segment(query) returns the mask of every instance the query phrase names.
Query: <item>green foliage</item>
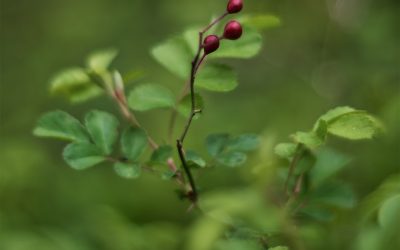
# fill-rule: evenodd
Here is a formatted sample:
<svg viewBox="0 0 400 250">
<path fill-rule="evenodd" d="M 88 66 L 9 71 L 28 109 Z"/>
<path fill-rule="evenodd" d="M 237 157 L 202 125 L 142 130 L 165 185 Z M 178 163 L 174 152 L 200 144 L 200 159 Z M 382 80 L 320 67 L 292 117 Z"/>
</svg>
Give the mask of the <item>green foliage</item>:
<svg viewBox="0 0 400 250">
<path fill-rule="evenodd" d="M 113 48 L 94 52 L 87 57 L 87 67 L 98 73 L 102 73 L 107 71 L 111 64 L 117 56 L 119 51 Z"/>
<path fill-rule="evenodd" d="M 260 30 L 260 31 L 268 29 L 275 28 L 281 25 L 281 20 L 276 16 L 268 14 L 257 14 L 253 15 L 245 15 L 238 19 L 245 25 L 250 27 L 254 29 Z"/>
<path fill-rule="evenodd" d="M 183 116 L 185 117 L 189 117 L 191 110 L 191 95 L 189 94 L 190 95 L 186 95 L 179 103 L 177 107 L 177 111 Z M 201 110 L 203 111 L 205 106 L 204 105 L 204 101 L 201 95 L 197 93 L 196 92 L 195 97 L 196 109 Z M 195 114 L 197 115 L 193 118 L 196 119 L 201 115 L 199 114 Z"/>
<path fill-rule="evenodd" d="M 195 151 L 191 150 L 187 150 L 186 153 L 186 159 L 189 164 L 194 164 L 194 165 L 202 168 L 206 167 L 206 161 L 198 154 Z"/>
<path fill-rule="evenodd" d="M 103 154 L 99 148 L 92 144 L 83 142 L 78 143 L 74 143 L 70 144 L 64 149 L 63 154 L 64 160 L 73 168 L 77 170 L 83 170 L 89 168 L 102 162 L 106 160 Z"/>
<path fill-rule="evenodd" d="M 270 250 L 289 250 L 289 248 L 284 246 L 278 246 L 274 247 L 268 249 Z"/>
<path fill-rule="evenodd" d="M 36 127 L 33 132 L 35 136 L 47 137 L 79 142 L 85 142 L 89 141 L 88 135 L 83 127 L 79 121 L 67 113 L 62 111 L 56 111 L 45 114 L 38 121 Z"/>
<path fill-rule="evenodd" d="M 123 153 L 129 160 L 133 161 L 137 161 L 139 158 L 143 153 L 147 147 L 148 143 L 147 135 L 146 134 L 143 130 L 139 128 L 129 127 L 123 133 L 121 139 L 121 149 Z"/>
<path fill-rule="evenodd" d="M 183 39 L 179 37 L 175 37 L 170 39 L 163 43 L 153 48 L 151 52 L 152 56 L 162 65 L 168 69 L 171 72 L 175 74 L 179 77 L 185 79 L 189 78 L 191 67 L 191 63 L 193 55 L 189 48 Z"/>
<path fill-rule="evenodd" d="M 151 158 L 151 162 L 161 164 L 165 164 L 166 160 L 172 157 L 173 153 L 173 148 L 169 145 L 163 145 L 159 147 L 152 153 Z"/>
<path fill-rule="evenodd" d="M 174 107 L 175 103 L 175 99 L 173 93 L 168 89 L 160 85 L 152 84 L 145 84 L 137 87 L 132 91 L 130 93 L 128 99 L 129 106 L 134 110 L 141 111 L 145 111 L 153 109 L 162 108 L 169 108 Z"/>
<path fill-rule="evenodd" d="M 253 134 L 245 134 L 233 137 L 228 134 L 211 134 L 206 139 L 206 147 L 209 154 L 220 164 L 224 166 L 232 167 L 236 167 L 242 165 L 246 162 L 247 158 L 246 152 L 252 151 L 258 148 L 260 143 L 260 140 L 258 136 Z"/>
<path fill-rule="evenodd" d="M 276 146 L 274 150 L 275 154 L 277 154 L 279 157 L 289 159 L 295 154 L 298 146 L 294 143 L 281 143 L 277 145 Z"/>
<path fill-rule="evenodd" d="M 141 173 L 141 168 L 139 164 L 133 163 L 128 163 L 118 162 L 114 164 L 114 169 L 118 176 L 128 179 L 135 179 L 139 177 Z"/>
<path fill-rule="evenodd" d="M 234 72 L 232 68 L 226 65 L 218 64 L 209 64 L 202 69 L 198 74 L 195 86 L 206 90 L 218 92 L 226 92 L 234 90 L 238 85 L 237 76 L 235 72 Z"/>
<path fill-rule="evenodd" d="M 103 153 L 107 155 L 111 154 L 113 150 L 113 146 L 117 139 L 118 135 L 118 131 L 119 121 L 112 115 L 103 111 L 99 111 L 95 110 L 88 113 L 85 118 L 85 125 L 92 139 L 97 146 L 102 149 Z"/>
</svg>

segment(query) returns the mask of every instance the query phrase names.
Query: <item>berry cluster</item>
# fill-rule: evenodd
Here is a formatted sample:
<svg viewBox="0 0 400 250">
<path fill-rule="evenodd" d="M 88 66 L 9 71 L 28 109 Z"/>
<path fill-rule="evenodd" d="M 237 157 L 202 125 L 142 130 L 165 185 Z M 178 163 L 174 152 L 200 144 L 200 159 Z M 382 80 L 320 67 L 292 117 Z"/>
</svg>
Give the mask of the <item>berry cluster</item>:
<svg viewBox="0 0 400 250">
<path fill-rule="evenodd" d="M 216 35 L 210 35 L 205 38 L 203 44 L 204 51 L 206 55 L 211 53 L 215 51 L 219 48 L 220 42 L 221 39 L 238 40 L 241 36 L 243 31 L 241 25 L 238 21 L 234 20 L 230 20 L 225 26 L 223 36 L 219 37 Z M 241 0 L 230 0 L 228 3 L 227 8 L 227 12 L 225 15 L 229 14 L 233 14 L 237 13 L 241 11 L 243 7 L 243 1 Z"/>
</svg>

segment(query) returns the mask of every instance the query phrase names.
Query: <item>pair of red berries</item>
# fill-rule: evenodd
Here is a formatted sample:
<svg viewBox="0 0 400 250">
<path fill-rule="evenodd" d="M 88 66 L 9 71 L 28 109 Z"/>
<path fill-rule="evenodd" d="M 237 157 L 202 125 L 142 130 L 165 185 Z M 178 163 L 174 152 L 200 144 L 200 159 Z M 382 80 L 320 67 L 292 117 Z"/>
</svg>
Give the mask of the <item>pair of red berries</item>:
<svg viewBox="0 0 400 250">
<path fill-rule="evenodd" d="M 232 40 L 236 40 L 240 38 L 242 34 L 242 27 L 240 23 L 237 21 L 233 20 L 229 22 L 228 22 L 225 27 L 224 29 L 223 38 L 226 39 Z M 205 54 L 209 54 L 215 51 L 219 48 L 220 40 L 219 36 L 213 35 L 208 35 L 204 40 L 203 45 Z M 240 12 L 242 10 L 243 6 L 243 1 L 241 0 L 231 0 L 228 2 L 227 9 L 227 13 L 231 14 Z"/>
</svg>

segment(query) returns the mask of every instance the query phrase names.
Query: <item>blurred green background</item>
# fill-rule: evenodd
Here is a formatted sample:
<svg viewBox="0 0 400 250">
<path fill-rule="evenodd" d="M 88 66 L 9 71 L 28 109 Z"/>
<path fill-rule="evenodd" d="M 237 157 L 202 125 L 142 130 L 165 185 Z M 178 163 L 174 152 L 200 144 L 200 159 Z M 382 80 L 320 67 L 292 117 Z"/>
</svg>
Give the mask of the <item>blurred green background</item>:
<svg viewBox="0 0 400 250">
<path fill-rule="evenodd" d="M 183 84 L 155 62 L 148 53 L 151 47 L 173 34 L 179 33 L 187 27 L 204 23 L 224 10 L 226 1 L 156 0 L 1 0 L 1 7 L 0 178 L 0 249 L 10 250 L 85 249 L 185 249 L 197 214 L 186 214 L 187 203 L 178 200 L 174 192 L 175 184 L 149 176 L 133 181 L 118 178 L 106 165 L 79 172 L 71 169 L 61 160 L 62 143 L 32 137 L 32 130 L 38 117 L 46 111 L 57 109 L 65 110 L 80 118 L 92 107 L 117 112 L 110 99 L 102 97 L 81 105 L 72 106 L 64 100 L 48 96 L 48 81 L 55 72 L 72 65 L 82 65 L 84 57 L 93 50 L 111 47 L 117 47 L 121 53 L 114 66 L 126 73 L 133 69 L 140 69 L 146 73 L 143 81 L 163 83 L 178 91 Z M 331 139 L 330 144 L 355 158 L 341 175 L 355 190 L 359 200 L 375 189 L 388 176 L 399 172 L 400 134 L 400 31 L 400 2 L 396 0 L 307 0 L 301 1 L 247 0 L 245 4 L 247 13 L 269 13 L 278 16 L 283 24 L 279 27 L 265 32 L 262 54 L 250 60 L 230 60 L 238 71 L 241 85 L 235 91 L 227 94 L 205 94 L 206 113 L 194 126 L 187 143 L 193 148 L 203 148 L 204 137 L 209 133 L 224 131 L 233 133 L 252 132 L 262 133 L 270 145 L 287 139 L 293 131 L 309 129 L 320 114 L 335 106 L 348 105 L 371 112 L 384 121 L 387 131 L 383 138 L 366 142 L 346 142 Z M 205 192 L 230 187 L 242 188 L 249 185 L 255 179 L 251 175 L 251 163 L 240 171 L 213 170 L 197 179 Z M 350 249 L 349 243 L 357 234 L 356 208 L 347 212 L 343 219 L 330 224 L 322 241 L 330 243 L 321 248 L 316 242 L 314 249 Z M 163 140 L 167 127 L 167 112 L 155 111 L 148 114 L 139 114 L 139 118 L 159 141 Z"/>
</svg>

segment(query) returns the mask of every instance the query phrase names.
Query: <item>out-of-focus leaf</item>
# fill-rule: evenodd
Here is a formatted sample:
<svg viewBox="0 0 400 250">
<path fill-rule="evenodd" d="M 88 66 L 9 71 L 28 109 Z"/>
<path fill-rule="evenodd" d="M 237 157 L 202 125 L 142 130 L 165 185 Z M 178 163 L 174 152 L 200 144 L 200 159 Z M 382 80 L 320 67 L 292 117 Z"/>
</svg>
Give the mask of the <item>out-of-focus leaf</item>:
<svg viewBox="0 0 400 250">
<path fill-rule="evenodd" d="M 297 148 L 297 144 L 293 143 L 281 143 L 277 145 L 274 150 L 277 155 L 283 158 L 287 158 L 286 159 L 293 157 L 295 155 Z"/>
<path fill-rule="evenodd" d="M 118 50 L 111 48 L 112 49 L 108 49 L 94 52 L 88 56 L 87 61 L 87 67 L 93 70 L 98 73 L 101 73 L 107 70 L 111 64 L 118 54 Z"/>
<path fill-rule="evenodd" d="M 178 105 L 177 109 L 179 113 L 185 117 L 187 117 L 190 115 L 191 109 L 191 98 L 190 94 L 188 95 L 186 95 Z M 199 95 L 201 94 L 196 93 L 195 96 L 196 109 L 199 110 L 204 110 L 204 103 L 203 98 Z M 199 115 L 201 114 L 195 114 L 197 115 L 193 118 L 196 119 L 201 116 Z"/>
<path fill-rule="evenodd" d="M 316 163 L 314 167 L 310 172 L 311 182 L 311 186 L 318 186 L 328 179 L 336 174 L 351 161 L 351 158 L 348 156 L 338 152 L 332 149 L 327 148 L 323 148 L 316 153 L 317 158 Z"/>
<path fill-rule="evenodd" d="M 195 86 L 207 90 L 217 92 L 226 92 L 234 90 L 238 85 L 237 76 L 233 69 L 226 65 L 218 64 L 207 64 L 204 68 L 200 69 L 197 76 Z"/>
<path fill-rule="evenodd" d="M 281 25 L 281 20 L 276 16 L 268 14 L 259 14 L 255 15 L 246 15 L 238 19 L 244 25 L 260 31 L 277 27 Z"/>
<path fill-rule="evenodd" d="M 346 106 L 340 106 L 342 107 L 337 107 L 333 109 L 330 110 L 319 118 L 319 120 L 323 120 L 329 123 L 334 119 L 335 119 L 343 115 L 357 111 L 354 108 Z M 316 124 L 317 127 L 318 123 L 318 121 Z"/>
<path fill-rule="evenodd" d="M 152 153 L 151 157 L 151 161 L 155 163 L 164 164 L 165 164 L 168 159 L 168 158 L 172 157 L 173 152 L 173 148 L 171 146 L 167 145 L 163 145 L 159 147 Z"/>
<path fill-rule="evenodd" d="M 193 163 L 198 166 L 203 168 L 204 167 L 206 166 L 206 161 L 198 154 L 195 151 L 191 150 L 187 150 L 186 153 L 186 158 L 187 162 L 192 163 Z"/>
<path fill-rule="evenodd" d="M 254 150 L 258 148 L 260 144 L 260 139 L 258 135 L 254 134 L 243 134 L 238 136 L 231 138 L 227 144 L 227 150 L 230 151 L 235 151 L 246 152 Z"/>
<path fill-rule="evenodd" d="M 122 151 L 125 157 L 132 161 L 137 161 L 146 148 L 148 144 L 148 141 L 146 133 L 141 129 L 140 128 L 136 128 L 130 127 L 124 131 L 122 135 L 121 142 Z"/>
<path fill-rule="evenodd" d="M 229 135 L 227 134 L 211 134 L 213 135 L 209 135 L 206 139 L 206 147 L 210 155 L 215 157 L 223 151 L 225 146 L 229 139 Z"/>
<path fill-rule="evenodd" d="M 217 159 L 218 163 L 228 167 L 237 167 L 244 164 L 245 163 L 247 159 L 247 155 L 243 153 L 239 152 L 227 152 L 225 153 L 219 154 L 216 159 Z"/>
<path fill-rule="evenodd" d="M 351 187 L 343 183 L 335 181 L 336 182 L 332 182 L 326 183 L 314 191 L 311 195 L 311 201 L 317 204 L 323 204 L 332 206 L 340 208 L 351 208 L 355 206 L 356 202 L 355 195 Z"/>
<path fill-rule="evenodd" d="M 185 79 L 190 76 L 191 67 L 191 63 L 193 55 L 190 49 L 184 39 L 180 37 L 176 37 L 170 39 L 163 43 L 158 45 L 152 49 L 151 53 L 155 60 L 156 60 L 167 69 L 181 78 Z"/>
<path fill-rule="evenodd" d="M 112 115 L 106 112 L 94 110 L 87 114 L 85 118 L 85 125 L 92 139 L 97 146 L 102 149 L 103 152 L 107 155 L 111 154 L 113 150 L 113 146 L 118 136 L 118 131 L 119 121 Z"/>
<path fill-rule="evenodd" d="M 89 137 L 84 128 L 79 121 L 67 113 L 63 111 L 54 111 L 48 113 L 44 115 L 39 119 L 35 128 L 33 132 L 35 136 L 55 138 L 71 141 L 84 142 L 89 141 Z"/>
<path fill-rule="evenodd" d="M 143 111 L 160 108 L 167 108 L 174 107 L 175 103 L 175 99 L 173 93 L 168 89 L 163 86 L 154 84 L 145 84 L 137 87 L 129 93 L 128 101 L 129 107 L 134 110 Z"/>
<path fill-rule="evenodd" d="M 274 247 L 268 249 L 270 250 L 289 250 L 289 248 L 285 246 L 278 246 Z"/>
<path fill-rule="evenodd" d="M 376 190 L 369 195 L 367 197 L 362 203 L 360 207 L 360 214 L 363 219 L 369 218 L 384 202 L 391 197 L 395 196 L 400 195 L 400 175 L 394 175 L 385 180 Z"/>
<path fill-rule="evenodd" d="M 77 170 L 83 170 L 89 168 L 102 162 L 106 160 L 101 149 L 92 144 L 84 142 L 80 142 L 78 143 L 74 143 L 70 144 L 64 149 L 63 154 L 64 160 L 73 168 Z"/>
<path fill-rule="evenodd" d="M 261 34 L 251 27 L 247 25 L 243 25 L 243 34 L 241 38 L 234 41 L 226 39 L 222 41 L 220 46 L 218 50 L 211 54 L 210 55 L 211 58 L 236 58 L 247 59 L 256 56 L 260 52 L 262 45 L 262 38 Z"/>
<path fill-rule="evenodd" d="M 227 250 L 225 249 L 234 250 L 263 250 L 263 249 L 260 243 L 256 240 L 250 241 L 251 240 L 237 239 L 227 239 L 223 240 L 220 240 L 216 243 L 215 250 Z"/>
<path fill-rule="evenodd" d="M 134 179 L 138 178 L 141 174 L 141 168 L 139 164 L 131 163 L 126 163 L 118 162 L 114 164 L 114 169 L 118 176 L 128 179 Z"/>
<path fill-rule="evenodd" d="M 292 136 L 295 142 L 300 143 L 304 145 L 308 148 L 312 149 L 316 148 L 320 146 L 324 143 L 324 140 L 322 139 L 317 135 L 313 132 L 298 132 Z"/>
<path fill-rule="evenodd" d="M 301 209 L 300 212 L 305 215 L 306 215 L 316 220 L 325 222 L 332 221 L 334 218 L 334 214 L 326 208 L 324 208 L 317 206 L 306 206 L 306 207 Z"/>
<path fill-rule="evenodd" d="M 394 225 L 398 225 L 400 221 L 400 212 L 399 214 L 400 208 L 400 194 L 392 197 L 388 199 L 384 202 L 379 210 L 378 217 L 379 224 L 383 227 L 390 227 Z"/>
</svg>

